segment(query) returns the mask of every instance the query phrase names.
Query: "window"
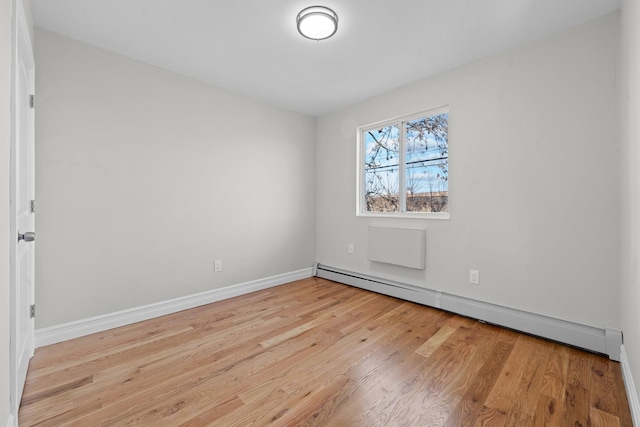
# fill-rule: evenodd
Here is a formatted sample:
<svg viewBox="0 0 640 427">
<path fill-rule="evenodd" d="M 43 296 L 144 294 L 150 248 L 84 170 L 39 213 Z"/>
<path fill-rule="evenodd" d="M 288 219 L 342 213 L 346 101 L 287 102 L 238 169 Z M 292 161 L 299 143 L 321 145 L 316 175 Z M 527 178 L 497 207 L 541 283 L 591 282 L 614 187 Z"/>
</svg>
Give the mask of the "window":
<svg viewBox="0 0 640 427">
<path fill-rule="evenodd" d="M 448 170 L 448 125 L 449 113 L 447 107 L 427 112 L 391 120 L 359 128 L 360 169 L 358 188 L 359 192 L 358 215 L 398 215 L 448 218 L 449 207 L 448 202 L 449 191 Z"/>
</svg>

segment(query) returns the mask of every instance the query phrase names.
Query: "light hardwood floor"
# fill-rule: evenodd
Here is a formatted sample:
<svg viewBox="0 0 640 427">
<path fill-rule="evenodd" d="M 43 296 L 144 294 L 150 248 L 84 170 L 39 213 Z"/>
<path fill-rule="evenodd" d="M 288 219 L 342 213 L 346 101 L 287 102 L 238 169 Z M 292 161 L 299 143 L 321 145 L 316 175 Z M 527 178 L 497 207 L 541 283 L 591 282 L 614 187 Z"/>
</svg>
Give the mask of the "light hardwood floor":
<svg viewBox="0 0 640 427">
<path fill-rule="evenodd" d="M 604 357 L 493 326 L 434 309 L 317 278 L 310 278 L 232 299 L 38 349 L 31 363 L 19 414 L 21 426 L 118 426 L 122 425 L 215 426 L 279 425 L 286 426 L 632 426 L 619 365 Z"/>
</svg>

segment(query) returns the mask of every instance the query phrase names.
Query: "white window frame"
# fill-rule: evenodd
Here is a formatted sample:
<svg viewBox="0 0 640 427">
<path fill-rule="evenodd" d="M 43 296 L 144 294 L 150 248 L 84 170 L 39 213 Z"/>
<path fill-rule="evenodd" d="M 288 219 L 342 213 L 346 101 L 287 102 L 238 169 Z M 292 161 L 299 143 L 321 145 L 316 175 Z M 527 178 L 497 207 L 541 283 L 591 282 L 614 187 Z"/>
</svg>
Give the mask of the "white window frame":
<svg viewBox="0 0 640 427">
<path fill-rule="evenodd" d="M 450 111 L 449 104 L 432 109 L 426 110 L 421 112 L 392 118 L 358 127 L 357 132 L 357 165 L 356 216 L 365 217 L 406 218 L 437 219 L 442 219 L 446 220 L 450 219 L 450 198 L 448 198 L 448 212 L 406 212 L 406 191 L 400 190 L 406 188 L 406 176 L 405 169 L 406 163 L 405 148 L 406 138 L 403 124 L 412 120 L 444 113 L 448 113 L 450 118 Z M 365 182 L 365 150 L 364 148 L 365 140 L 363 136 L 366 131 L 373 129 L 385 127 L 391 125 L 399 125 L 401 130 L 399 141 L 400 158 L 405 160 L 399 162 L 399 202 L 402 209 L 398 212 L 371 212 L 363 209 L 366 205 L 364 188 Z M 450 195 L 451 184 L 450 179 L 448 178 L 447 190 Z M 450 139 L 448 134 L 447 145 Z M 447 164 L 449 164 L 449 158 L 447 158 Z"/>
</svg>

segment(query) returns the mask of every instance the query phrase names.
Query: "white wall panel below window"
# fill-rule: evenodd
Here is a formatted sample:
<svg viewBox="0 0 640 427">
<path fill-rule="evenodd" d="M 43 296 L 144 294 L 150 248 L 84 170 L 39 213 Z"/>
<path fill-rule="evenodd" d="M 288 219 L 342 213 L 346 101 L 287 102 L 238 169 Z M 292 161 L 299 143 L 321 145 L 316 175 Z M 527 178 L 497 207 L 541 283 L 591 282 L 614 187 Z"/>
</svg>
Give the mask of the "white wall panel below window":
<svg viewBox="0 0 640 427">
<path fill-rule="evenodd" d="M 425 230 L 421 229 L 415 229 L 384 227 L 368 226 L 368 237 L 367 256 L 370 261 L 380 262 L 412 268 L 421 270 L 425 269 L 426 235 Z"/>
</svg>

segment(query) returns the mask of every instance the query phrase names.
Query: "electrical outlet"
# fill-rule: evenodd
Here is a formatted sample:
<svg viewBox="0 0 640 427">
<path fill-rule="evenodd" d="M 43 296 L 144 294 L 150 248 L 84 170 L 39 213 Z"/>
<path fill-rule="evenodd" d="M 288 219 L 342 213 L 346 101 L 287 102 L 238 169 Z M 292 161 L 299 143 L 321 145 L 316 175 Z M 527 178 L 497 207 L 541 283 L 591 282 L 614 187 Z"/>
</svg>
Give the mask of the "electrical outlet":
<svg viewBox="0 0 640 427">
<path fill-rule="evenodd" d="M 354 253 L 354 245 L 353 243 L 349 243 L 348 246 L 348 253 Z"/>
<path fill-rule="evenodd" d="M 472 284 L 479 285 L 479 271 L 477 270 L 469 270 L 469 282 Z"/>
<path fill-rule="evenodd" d="M 214 263 L 214 272 L 221 272 L 222 270 L 222 260 L 215 260 Z"/>
</svg>

